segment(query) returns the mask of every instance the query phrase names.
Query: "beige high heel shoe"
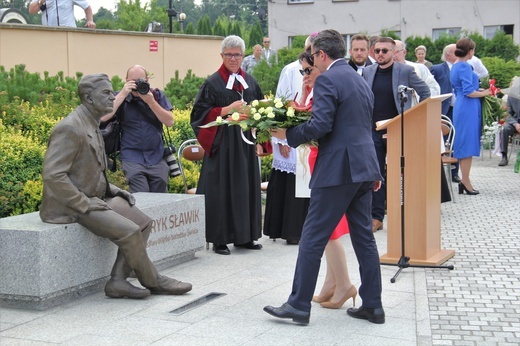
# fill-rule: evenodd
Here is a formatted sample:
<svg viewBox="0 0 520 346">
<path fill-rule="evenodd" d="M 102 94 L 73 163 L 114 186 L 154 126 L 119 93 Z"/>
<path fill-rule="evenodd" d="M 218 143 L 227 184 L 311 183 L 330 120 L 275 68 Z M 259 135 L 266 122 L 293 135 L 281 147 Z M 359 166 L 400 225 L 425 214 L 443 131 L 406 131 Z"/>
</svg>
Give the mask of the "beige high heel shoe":
<svg viewBox="0 0 520 346">
<path fill-rule="evenodd" d="M 335 286 L 334 286 L 322 296 L 321 295 L 317 295 L 313 296 L 312 301 L 318 303 L 322 303 L 327 301 L 331 299 L 333 295 L 335 290 Z"/>
<path fill-rule="evenodd" d="M 355 306 L 355 301 L 357 294 L 357 290 L 356 288 L 353 284 L 346 293 L 345 295 L 339 302 L 335 303 L 329 300 L 321 303 L 321 306 L 325 308 L 334 309 L 338 309 L 343 306 L 346 301 L 351 298 L 353 298 L 353 306 Z"/>
</svg>

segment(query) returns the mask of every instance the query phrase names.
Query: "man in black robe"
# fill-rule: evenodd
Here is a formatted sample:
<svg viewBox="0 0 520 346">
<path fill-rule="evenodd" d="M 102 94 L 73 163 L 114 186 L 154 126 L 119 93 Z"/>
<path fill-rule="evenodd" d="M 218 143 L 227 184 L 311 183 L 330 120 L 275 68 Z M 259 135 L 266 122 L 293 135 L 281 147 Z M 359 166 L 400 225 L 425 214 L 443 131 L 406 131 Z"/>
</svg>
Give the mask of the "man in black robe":
<svg viewBox="0 0 520 346">
<path fill-rule="evenodd" d="M 213 243 L 213 250 L 218 254 L 229 255 L 230 251 L 226 244 L 233 243 L 235 247 L 250 249 L 261 249 L 261 245 L 253 242 L 261 237 L 261 200 L 259 167 L 256 147 L 245 142 L 242 137 L 240 126 L 220 126 L 203 129 L 198 127 L 216 120 L 218 116 L 225 118 L 235 112 L 240 113 L 240 119 L 246 119 L 248 110 L 247 104 L 254 100 L 261 100 L 263 95 L 255 79 L 240 68 L 245 48 L 244 40 L 237 36 L 227 36 L 222 43 L 222 56 L 223 63 L 219 69 L 205 81 L 196 98 L 191 115 L 191 124 L 199 142 L 205 151 L 205 155 L 197 188 L 197 194 L 204 194 L 206 211 L 206 241 Z M 254 142 L 249 130 L 243 136 Z"/>
</svg>

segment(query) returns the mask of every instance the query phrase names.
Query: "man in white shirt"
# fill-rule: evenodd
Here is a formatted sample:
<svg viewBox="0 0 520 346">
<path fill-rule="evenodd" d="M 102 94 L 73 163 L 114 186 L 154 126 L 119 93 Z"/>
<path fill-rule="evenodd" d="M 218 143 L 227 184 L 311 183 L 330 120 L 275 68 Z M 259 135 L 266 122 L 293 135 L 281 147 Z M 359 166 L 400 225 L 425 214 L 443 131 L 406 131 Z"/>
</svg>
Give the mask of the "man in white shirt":
<svg viewBox="0 0 520 346">
<path fill-rule="evenodd" d="M 399 40 L 395 40 L 396 45 L 395 49 L 396 49 L 394 56 L 394 61 L 406 64 L 412 66 L 415 70 L 416 74 L 427 84 L 430 90 L 430 96 L 435 96 L 440 95 L 440 87 L 436 80 L 427 67 L 423 64 L 414 63 L 410 61 L 404 60 L 407 52 L 405 43 Z"/>
<path fill-rule="evenodd" d="M 74 15 L 74 5 L 80 6 L 85 11 L 86 21 L 85 27 L 95 29 L 96 25 L 93 20 L 92 9 L 87 0 L 58 0 L 33 0 L 29 6 L 29 14 L 35 14 L 41 11 L 42 13 L 42 25 L 51 26 L 56 26 L 77 27 Z"/>
<path fill-rule="evenodd" d="M 489 73 L 487 69 L 482 62 L 477 56 L 473 55 L 473 57 L 467 61 L 473 68 L 474 72 L 478 75 L 479 79 L 481 79 L 489 76 Z"/>
</svg>

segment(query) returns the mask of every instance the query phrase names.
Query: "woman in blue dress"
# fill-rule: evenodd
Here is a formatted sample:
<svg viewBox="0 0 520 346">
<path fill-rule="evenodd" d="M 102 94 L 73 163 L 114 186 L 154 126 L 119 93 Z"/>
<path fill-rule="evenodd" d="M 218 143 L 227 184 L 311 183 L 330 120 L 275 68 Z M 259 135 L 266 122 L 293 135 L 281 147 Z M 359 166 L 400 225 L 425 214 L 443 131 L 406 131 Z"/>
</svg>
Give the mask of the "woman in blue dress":
<svg viewBox="0 0 520 346">
<path fill-rule="evenodd" d="M 479 98 L 492 94 L 489 89 L 483 90 L 479 90 L 479 80 L 477 75 L 466 61 L 473 57 L 476 43 L 469 38 L 463 38 L 457 41 L 456 46 L 455 55 L 458 57 L 451 70 L 450 77 L 456 98 L 455 104 L 453 110 L 453 118 L 456 135 L 454 145 L 454 157 L 459 159 L 462 176 L 459 186 L 459 194 L 463 194 L 464 190 L 468 195 L 476 195 L 480 193 L 473 188 L 469 178 L 473 156 L 479 156 L 480 152 L 481 110 L 481 103 Z"/>
</svg>

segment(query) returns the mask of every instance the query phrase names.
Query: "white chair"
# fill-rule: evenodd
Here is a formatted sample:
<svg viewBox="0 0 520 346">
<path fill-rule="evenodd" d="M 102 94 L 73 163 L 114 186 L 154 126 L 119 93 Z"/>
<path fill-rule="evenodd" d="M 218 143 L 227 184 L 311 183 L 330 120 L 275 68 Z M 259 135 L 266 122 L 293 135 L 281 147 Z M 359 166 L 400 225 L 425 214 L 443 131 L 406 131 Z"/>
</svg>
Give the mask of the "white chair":
<svg viewBox="0 0 520 346">
<path fill-rule="evenodd" d="M 458 159 L 453 157 L 453 145 L 455 137 L 455 128 L 452 123 L 450 119 L 445 115 L 441 115 L 441 129 L 442 135 L 446 138 L 445 143 L 445 151 L 441 155 L 442 162 L 448 185 L 453 202 L 455 203 L 455 195 L 453 191 L 453 186 L 451 179 L 451 172 L 452 166 L 458 162 Z"/>
<path fill-rule="evenodd" d="M 510 161 L 512 153 L 515 152 L 518 154 L 518 150 L 520 149 L 520 134 L 516 133 L 511 138 L 511 147 L 509 151 L 508 157 L 508 161 Z"/>
<path fill-rule="evenodd" d="M 182 178 L 184 183 L 185 193 L 190 194 L 196 194 L 196 187 L 188 187 L 188 183 L 186 177 L 184 164 L 183 159 L 193 162 L 197 168 L 197 173 L 200 173 L 200 170 L 205 152 L 196 139 L 190 139 L 185 141 L 179 146 L 178 153 L 178 162 L 181 173 Z"/>
</svg>

